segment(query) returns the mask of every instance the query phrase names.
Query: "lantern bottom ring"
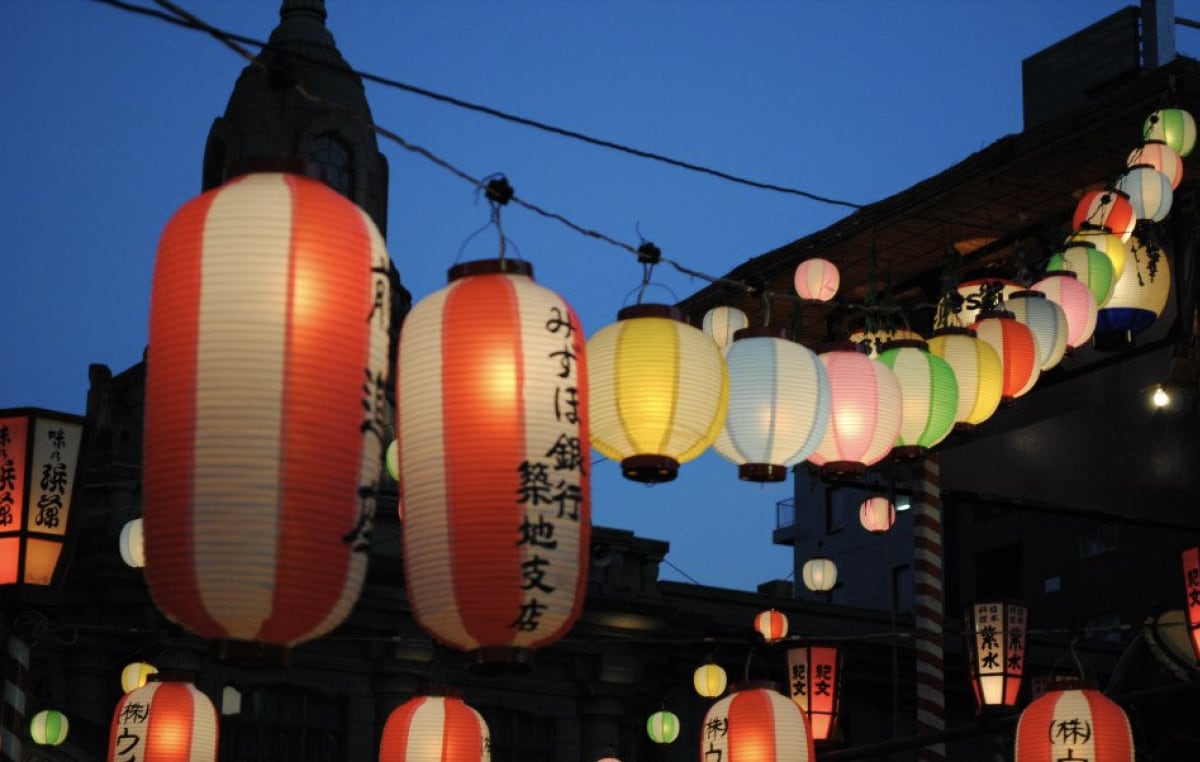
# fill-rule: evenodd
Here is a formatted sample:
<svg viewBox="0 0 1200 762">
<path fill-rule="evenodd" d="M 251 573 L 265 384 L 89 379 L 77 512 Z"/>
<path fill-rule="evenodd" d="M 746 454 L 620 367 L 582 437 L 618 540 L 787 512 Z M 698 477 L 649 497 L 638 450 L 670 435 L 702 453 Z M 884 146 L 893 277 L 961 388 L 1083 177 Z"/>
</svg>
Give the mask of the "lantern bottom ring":
<svg viewBox="0 0 1200 762">
<path fill-rule="evenodd" d="M 928 448 L 918 445 L 902 445 L 893 448 L 890 453 L 890 458 L 894 461 L 907 461 L 920 459 L 925 457 L 928 452 Z"/>
<path fill-rule="evenodd" d="M 867 466 L 862 463 L 854 461 L 831 461 L 821 466 L 820 471 L 822 478 L 826 480 L 844 478 L 859 478 L 865 475 L 867 471 Z"/>
<path fill-rule="evenodd" d="M 248 667 L 288 667 L 290 659 L 290 647 L 255 641 L 232 639 L 215 639 L 210 642 L 210 652 L 216 660 L 225 664 Z"/>
<path fill-rule="evenodd" d="M 622 460 L 621 465 L 625 477 L 632 480 L 647 483 L 662 483 L 672 481 L 677 477 L 679 462 L 667 456 L 657 455 L 635 455 Z"/>
<path fill-rule="evenodd" d="M 486 646 L 468 652 L 467 656 L 470 662 L 468 669 L 472 674 L 485 675 L 501 675 L 522 674 L 531 671 L 533 667 L 533 650 L 528 648 L 512 646 Z"/>
<path fill-rule="evenodd" d="M 779 482 L 785 480 L 787 475 L 787 467 L 778 465 L 766 463 L 746 463 L 738 466 L 738 475 L 740 480 L 756 482 Z"/>
</svg>

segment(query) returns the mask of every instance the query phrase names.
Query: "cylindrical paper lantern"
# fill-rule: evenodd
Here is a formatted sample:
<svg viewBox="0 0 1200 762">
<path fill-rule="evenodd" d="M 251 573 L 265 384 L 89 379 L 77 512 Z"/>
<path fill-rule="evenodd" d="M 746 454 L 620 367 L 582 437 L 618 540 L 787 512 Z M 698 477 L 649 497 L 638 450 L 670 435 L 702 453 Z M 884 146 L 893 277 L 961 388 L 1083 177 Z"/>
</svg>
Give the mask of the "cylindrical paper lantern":
<svg viewBox="0 0 1200 762">
<path fill-rule="evenodd" d="M 1033 334 L 1038 348 L 1038 359 L 1040 371 L 1045 372 L 1056 366 L 1064 357 L 1067 347 L 1067 321 L 1065 313 L 1057 303 L 1047 298 L 1045 294 L 1037 291 L 1025 290 L 1012 294 L 1007 302 L 1006 309 L 1014 315 L 1015 319 L 1028 327 Z"/>
<path fill-rule="evenodd" d="M 1099 307 L 1104 305 L 1112 295 L 1116 279 L 1111 260 L 1091 244 L 1082 241 L 1069 245 L 1053 254 L 1046 263 L 1046 271 L 1069 271 L 1075 274 L 1076 278 L 1090 289 Z"/>
<path fill-rule="evenodd" d="M 828 375 L 831 392 L 830 422 L 823 439 L 809 459 L 814 464 L 820 466 L 823 476 L 860 475 L 890 452 L 900 431 L 902 399 L 900 385 L 895 374 L 888 366 L 871 358 L 849 345 L 845 348 L 836 348 L 819 355 Z"/>
<path fill-rule="evenodd" d="M 914 340 L 923 341 L 924 337 L 920 333 L 904 328 L 868 330 L 864 327 L 851 332 L 849 338 L 850 342 L 865 349 L 869 357 L 877 358 L 879 354 L 888 343 L 901 340 Z"/>
<path fill-rule="evenodd" d="M 836 724 L 839 708 L 842 673 L 841 653 L 838 648 L 830 646 L 812 646 L 788 649 L 788 681 L 791 697 L 808 719 L 814 741 L 818 742 L 830 740 L 836 731 Z"/>
<path fill-rule="evenodd" d="M 559 295 L 533 282 L 531 265 L 520 260 L 483 260 L 452 266 L 449 285 L 415 304 L 402 327 L 398 365 L 397 430 L 400 446 L 400 492 L 404 508 L 403 552 L 409 601 L 418 622 L 440 642 L 471 653 L 480 663 L 517 664 L 527 661 L 532 650 L 557 640 L 573 626 L 583 604 L 590 533 L 590 465 L 588 461 L 588 376 L 583 329 L 572 308 Z M 720 350 L 697 330 L 692 329 L 714 354 Z"/>
<path fill-rule="evenodd" d="M 803 713 L 795 703 L 777 691 L 771 682 L 748 682 L 737 686 L 729 695 L 713 704 L 706 714 L 701 733 L 701 760 L 720 760 L 724 762 L 810 762 L 815 759 L 813 740 Z"/>
<path fill-rule="evenodd" d="M 1083 345 L 1091 338 L 1096 326 L 1098 310 L 1095 299 L 1090 290 L 1071 273 L 1064 271 L 1049 271 L 1043 279 L 1033 284 L 1031 289 L 1043 293 L 1062 308 L 1067 319 L 1068 331 L 1067 345 L 1068 352 Z"/>
<path fill-rule="evenodd" d="M 1170 108 L 1156 111 L 1147 118 L 1143 126 L 1143 136 L 1146 141 L 1158 140 L 1163 142 L 1183 157 L 1188 156 L 1194 148 L 1197 133 L 1195 121 L 1190 113 L 1182 109 Z"/>
<path fill-rule="evenodd" d="M 962 299 L 961 308 L 957 315 L 957 325 L 970 328 L 978 318 L 979 313 L 987 309 L 1001 309 L 1010 294 L 1022 289 L 1021 283 L 1006 278 L 992 277 L 970 278 L 959 283 L 956 289 L 958 294 Z"/>
<path fill-rule="evenodd" d="M 42 710 L 35 714 L 30 722 L 29 730 L 31 739 L 38 745 L 59 746 L 66 740 L 69 730 L 69 722 L 67 716 L 56 710 Z"/>
<path fill-rule="evenodd" d="M 1072 221 L 1072 228 L 1076 231 L 1088 229 L 1103 230 L 1119 237 L 1122 241 L 1126 241 L 1132 233 L 1137 220 L 1134 209 L 1127 196 L 1121 191 L 1111 188 L 1091 191 L 1084 194 L 1078 203 Z"/>
<path fill-rule="evenodd" d="M 1065 760 L 1085 760 L 1089 762 L 1134 762 L 1134 747 L 1128 718 L 1120 706 L 1095 689 L 1056 689 L 1052 688 L 1023 709 L 1017 726 L 1014 762 L 1061 762 Z"/>
<path fill-rule="evenodd" d="M 840 275 L 836 266 L 831 262 L 822 258 L 812 258 L 802 262 L 798 265 L 794 275 L 794 286 L 797 294 L 803 299 L 824 302 L 828 301 L 836 295 L 840 284 Z"/>
<path fill-rule="evenodd" d="M 1149 165 L 1166 176 L 1173 190 L 1179 187 L 1182 180 L 1184 168 L 1182 158 L 1177 152 L 1162 141 L 1152 140 L 1145 143 L 1131 152 L 1127 160 L 1127 166 L 1133 166 L 1141 164 Z"/>
<path fill-rule="evenodd" d="M 215 708 L 209 698 L 190 683 L 178 681 L 153 681 L 124 695 L 117 704 L 113 717 L 107 758 L 108 762 L 124 762 L 135 759 L 141 762 L 216 762 L 218 746 L 218 722 Z"/>
<path fill-rule="evenodd" d="M 1126 194 L 1134 210 L 1135 217 L 1139 220 L 1162 221 L 1168 214 L 1173 204 L 1173 189 L 1169 178 L 1149 164 L 1137 164 L 1127 169 L 1117 180 L 1115 186 L 1117 190 Z"/>
<path fill-rule="evenodd" d="M 895 372 L 902 393 L 900 430 L 891 454 L 895 458 L 923 457 L 926 452 L 947 437 L 953 429 L 958 403 L 958 386 L 953 369 L 944 359 L 929 352 L 927 343 L 922 340 L 903 340 L 889 343 L 877 359 Z"/>
<path fill-rule="evenodd" d="M 702 665 L 695 670 L 693 676 L 693 685 L 698 695 L 708 698 L 713 698 L 723 695 L 727 686 L 727 673 L 721 666 L 711 662 Z"/>
<path fill-rule="evenodd" d="M 620 463 L 626 478 L 649 483 L 671 481 L 677 476 L 678 465 L 697 457 L 715 441 L 724 423 L 729 399 L 728 369 L 721 351 L 707 335 L 683 321 L 681 313 L 670 305 L 644 304 L 621 309 L 617 322 L 606 326 L 588 340 L 591 398 L 591 445 L 606 457 Z"/>
<path fill-rule="evenodd" d="M 882 496 L 872 496 L 863 501 L 860 505 L 859 515 L 861 525 L 869 532 L 873 534 L 884 534 L 894 525 L 896 510 L 892 501 Z"/>
<path fill-rule="evenodd" d="M 1190 637 L 1197 660 L 1200 660 L 1200 547 L 1193 547 L 1184 551 L 1182 555 L 1185 594 L 1184 605 Z"/>
<path fill-rule="evenodd" d="M 816 556 L 806 561 L 802 567 L 802 580 L 805 586 L 812 592 L 828 592 L 836 586 L 837 578 L 837 567 L 834 561 L 827 557 Z"/>
<path fill-rule="evenodd" d="M 777 642 L 788 635 L 788 620 L 785 614 L 775 609 L 771 609 L 760 612 L 755 618 L 754 627 L 767 643 Z"/>
<path fill-rule="evenodd" d="M 119 537 L 119 550 L 122 559 L 127 566 L 134 568 L 141 568 L 145 566 L 143 523 L 142 518 L 135 518 L 126 523 L 123 527 Z"/>
<path fill-rule="evenodd" d="M 990 418 L 999 407 L 1003 388 L 1003 373 L 999 355 L 991 345 L 979 339 L 972 329 L 954 326 L 935 329 L 928 343 L 931 353 L 944 358 L 954 371 L 959 390 L 958 406 L 955 416 L 955 428 L 968 431 Z"/>
<path fill-rule="evenodd" d="M 979 338 L 992 346 L 1000 357 L 1002 378 L 1002 401 L 1009 402 L 1029 392 L 1040 376 L 1040 353 L 1032 332 L 1027 326 L 1017 321 L 1011 312 L 997 311 L 982 314 L 976 324 L 976 332 Z"/>
<path fill-rule="evenodd" d="M 480 714 L 456 695 L 441 696 L 417 696 L 394 709 L 386 721 L 380 744 L 379 762 L 488 762 L 492 759 L 490 733 L 487 725 Z"/>
<path fill-rule="evenodd" d="M 167 224 L 160 241 L 152 291 L 146 385 L 143 477 L 146 578 L 156 603 L 166 616 L 203 636 L 288 646 L 322 635 L 340 624 L 357 600 L 366 571 L 369 539 L 384 442 L 390 313 L 387 272 L 390 264 L 382 237 L 365 212 L 323 184 L 298 175 L 259 173 L 241 176 L 188 202 Z"/>
<path fill-rule="evenodd" d="M 1134 337 L 1153 325 L 1165 308 L 1171 290 L 1171 274 L 1169 258 L 1164 251 L 1153 257 L 1135 237 L 1130 240 L 1130 261 L 1123 274 L 1116 282 L 1113 293 L 1105 307 L 1098 312 L 1095 334 L 1097 346 L 1111 343 L 1115 337 L 1120 336 L 1124 345 L 1128 345 Z"/>
<path fill-rule="evenodd" d="M 650 715 L 647 721 L 647 734 L 654 743 L 663 744 L 669 744 L 677 740 L 680 733 L 680 722 L 678 716 L 668 710 L 660 710 Z"/>
<path fill-rule="evenodd" d="M 1109 258 L 1113 267 L 1113 279 L 1119 279 L 1124 271 L 1126 261 L 1129 255 L 1129 245 L 1118 236 L 1103 230 L 1095 229 L 1085 229 L 1071 233 L 1067 238 L 1064 245 L 1069 246 L 1080 244 L 1090 244 Z"/>
<path fill-rule="evenodd" d="M 738 476 L 743 480 L 764 482 L 781 481 L 787 477 L 788 468 L 808 458 L 824 436 L 829 421 L 830 389 L 825 367 L 814 352 L 786 338 L 784 333 L 768 327 L 741 330 L 725 355 L 729 378 L 729 404 L 724 424 L 713 448 L 726 459 L 738 465 Z"/>
<path fill-rule="evenodd" d="M 133 662 L 126 665 L 122 670 L 120 680 L 123 692 L 128 693 L 146 685 L 151 675 L 156 675 L 159 671 L 154 665 L 143 662 Z"/>
<path fill-rule="evenodd" d="M 702 324 L 702 330 L 716 342 L 720 348 L 727 349 L 732 343 L 737 332 L 749 326 L 749 319 L 745 312 L 735 307 L 727 306 L 717 306 L 707 311 L 703 317 Z"/>
<path fill-rule="evenodd" d="M 977 703 L 980 708 L 1008 706 L 1016 706 L 1025 665 L 1027 610 L 1024 605 L 1008 602 L 987 602 L 975 604 L 965 611 L 965 630 L 969 671 Z"/>
</svg>

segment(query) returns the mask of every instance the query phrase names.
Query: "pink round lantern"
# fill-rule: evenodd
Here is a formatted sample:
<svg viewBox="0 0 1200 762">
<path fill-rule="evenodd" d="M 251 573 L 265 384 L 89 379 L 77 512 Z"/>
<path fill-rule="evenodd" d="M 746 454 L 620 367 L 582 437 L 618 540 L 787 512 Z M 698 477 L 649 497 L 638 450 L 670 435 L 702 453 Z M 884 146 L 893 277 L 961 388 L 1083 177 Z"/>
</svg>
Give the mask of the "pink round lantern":
<svg viewBox="0 0 1200 762">
<path fill-rule="evenodd" d="M 159 246 L 151 297 L 143 454 L 145 574 L 155 601 L 166 616 L 202 636 L 289 646 L 327 633 L 346 617 L 359 595 L 367 566 L 367 549 L 383 453 L 390 316 L 387 273 L 390 263 L 382 238 L 365 212 L 323 184 L 299 175 L 268 172 L 241 176 L 188 202 L 167 222 Z"/>
<path fill-rule="evenodd" d="M 812 736 L 802 709 L 788 697 L 778 692 L 771 682 L 747 682 L 735 686 L 730 694 L 714 703 L 706 714 L 701 733 L 701 760 L 719 759 L 725 762 L 810 762 L 816 759 Z"/>
<path fill-rule="evenodd" d="M 489 728 L 479 713 L 467 704 L 455 693 L 443 696 L 416 696 L 393 710 L 386 722 L 380 744 L 379 762 L 490 762 L 492 757 Z"/>
<path fill-rule="evenodd" d="M 822 258 L 812 258 L 799 263 L 794 276 L 794 286 L 797 294 L 803 299 L 823 302 L 828 301 L 836 295 L 840 284 L 840 276 L 837 267 L 831 262 Z"/>
<path fill-rule="evenodd" d="M 213 762 L 217 759 L 219 727 L 216 711 L 211 701 L 190 682 L 172 681 L 154 681 L 123 695 L 117 704 L 112 720 L 107 758 L 108 762 L 124 762 L 131 760 L 150 762 Z"/>
<path fill-rule="evenodd" d="M 1148 141 L 1131 153 L 1127 160 L 1127 166 L 1133 166 L 1141 164 L 1147 164 L 1166 176 L 1173 190 L 1178 188 L 1183 176 L 1183 158 L 1163 141 Z"/>
<path fill-rule="evenodd" d="M 1115 189 L 1107 189 L 1086 192 L 1078 203 L 1073 218 L 1072 225 L 1074 230 L 1093 229 L 1103 230 L 1118 236 L 1123 241 L 1127 241 L 1133 231 L 1137 220 L 1132 204 L 1124 193 Z"/>
<path fill-rule="evenodd" d="M 777 642 L 788 635 L 788 620 L 785 614 L 775 609 L 770 609 L 757 614 L 754 621 L 754 628 L 764 639 L 768 643 Z"/>
<path fill-rule="evenodd" d="M 1049 271 L 1044 278 L 1033 285 L 1031 289 L 1043 293 L 1062 308 L 1067 320 L 1068 334 L 1067 342 L 1068 352 L 1083 345 L 1091 338 L 1096 326 L 1098 310 L 1095 299 L 1088 287 L 1076 278 L 1073 273 L 1062 271 Z"/>
<path fill-rule="evenodd" d="M 830 420 L 824 437 L 808 461 L 820 466 L 823 476 L 860 475 L 888 454 L 900 433 L 902 396 L 899 382 L 894 372 L 884 364 L 867 356 L 850 345 L 819 354 L 828 374 L 831 393 Z"/>
<path fill-rule="evenodd" d="M 861 525 L 869 532 L 873 534 L 884 534 L 894 525 L 896 513 L 894 503 L 885 497 L 876 495 L 868 498 L 860 504 L 859 515 Z"/>
</svg>

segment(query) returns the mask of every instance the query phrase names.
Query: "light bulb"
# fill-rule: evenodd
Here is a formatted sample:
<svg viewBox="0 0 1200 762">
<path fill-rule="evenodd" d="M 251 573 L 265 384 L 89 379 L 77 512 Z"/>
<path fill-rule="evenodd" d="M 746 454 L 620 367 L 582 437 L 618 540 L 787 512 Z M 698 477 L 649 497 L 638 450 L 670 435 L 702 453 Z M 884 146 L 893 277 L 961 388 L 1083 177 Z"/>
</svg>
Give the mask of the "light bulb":
<svg viewBox="0 0 1200 762">
<path fill-rule="evenodd" d="M 1171 398 L 1167 391 L 1160 385 L 1155 387 L 1152 396 L 1152 403 L 1157 408 L 1163 408 L 1170 404 Z"/>
</svg>

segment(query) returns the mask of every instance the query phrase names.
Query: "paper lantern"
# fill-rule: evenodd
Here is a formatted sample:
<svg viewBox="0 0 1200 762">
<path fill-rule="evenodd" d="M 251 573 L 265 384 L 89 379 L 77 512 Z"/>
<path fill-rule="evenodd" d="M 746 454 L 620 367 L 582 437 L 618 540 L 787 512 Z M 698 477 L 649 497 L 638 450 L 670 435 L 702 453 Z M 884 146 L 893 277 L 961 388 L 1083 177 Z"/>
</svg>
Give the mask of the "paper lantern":
<svg viewBox="0 0 1200 762">
<path fill-rule="evenodd" d="M 1182 556 L 1185 590 L 1185 609 L 1190 637 L 1197 660 L 1200 660 L 1200 547 L 1193 547 L 1184 551 Z"/>
<path fill-rule="evenodd" d="M 1095 334 L 1097 347 L 1111 345 L 1116 341 L 1123 346 L 1128 346 L 1134 337 L 1152 326 L 1164 310 L 1170 294 L 1171 282 L 1170 258 L 1162 251 L 1154 258 L 1135 237 L 1130 240 L 1130 263 L 1116 283 L 1111 297 L 1103 309 L 1099 309 Z"/>
<path fill-rule="evenodd" d="M 1111 260 L 1090 243 L 1078 242 L 1054 253 L 1047 262 L 1046 271 L 1069 271 L 1091 291 L 1098 307 L 1104 306 L 1112 294 L 1116 279 Z"/>
<path fill-rule="evenodd" d="M 1196 141 L 1196 126 L 1192 115 L 1187 111 L 1175 108 L 1156 110 L 1146 120 L 1143 126 L 1143 138 L 1147 141 L 1162 141 L 1181 156 L 1186 158 L 1192 151 Z"/>
<path fill-rule="evenodd" d="M 143 523 L 142 518 L 136 518 L 123 525 L 119 538 L 119 549 L 122 560 L 128 566 L 132 568 L 141 568 L 145 566 Z"/>
<path fill-rule="evenodd" d="M 107 757 L 108 762 L 124 762 L 135 759 L 139 762 L 216 762 L 218 746 L 218 722 L 215 708 L 211 701 L 191 683 L 179 681 L 153 681 L 124 695 L 117 704 L 113 717 Z"/>
<path fill-rule="evenodd" d="M 1103 230 L 1084 229 L 1071 233 L 1067 238 L 1064 245 L 1069 246 L 1077 244 L 1089 244 L 1107 256 L 1112 263 L 1114 279 L 1119 279 L 1124 271 L 1125 263 L 1129 256 L 1129 247 L 1126 241 L 1115 235 Z"/>
<path fill-rule="evenodd" d="M 1161 221 L 1169 214 L 1173 201 L 1173 189 L 1169 178 L 1149 164 L 1137 164 L 1127 169 L 1116 181 L 1115 189 L 1127 195 L 1133 208 L 1136 219 L 1141 220 Z"/>
<path fill-rule="evenodd" d="M 953 370 L 945 360 L 929 351 L 927 343 L 922 340 L 904 340 L 889 343 L 877 360 L 892 369 L 899 383 L 901 392 L 901 421 L 899 433 L 891 453 L 893 458 L 910 458 L 923 457 L 927 451 L 945 439 L 953 429 L 958 403 L 958 384 Z"/>
<path fill-rule="evenodd" d="M 1006 304 L 1006 309 L 1011 312 L 1017 321 L 1027 326 L 1033 334 L 1038 350 L 1038 362 L 1040 371 L 1045 372 L 1056 366 L 1064 357 L 1067 347 L 1068 326 L 1065 313 L 1057 303 L 1047 298 L 1045 294 L 1037 291 L 1025 290 L 1012 294 Z"/>
<path fill-rule="evenodd" d="M 770 609 L 761 612 L 755 617 L 754 628 L 763 638 L 768 643 L 776 642 L 786 637 L 788 633 L 788 620 L 785 614 L 775 609 Z"/>
<path fill-rule="evenodd" d="M 808 460 L 821 467 L 823 477 L 860 476 L 889 453 L 900 432 L 902 395 L 899 382 L 891 368 L 849 346 L 836 348 L 819 355 L 828 375 L 831 393 L 830 421 L 823 439 Z"/>
<path fill-rule="evenodd" d="M 722 695 L 725 691 L 727 684 L 727 673 L 723 668 L 711 661 L 697 668 L 693 674 L 693 686 L 698 695 L 708 698 L 714 698 Z"/>
<path fill-rule="evenodd" d="M 713 704 L 706 714 L 701 733 L 701 760 L 720 760 L 724 762 L 810 762 L 815 759 L 812 736 L 803 713 L 795 703 L 777 691 L 771 682 L 747 682 L 734 687 L 733 692 Z"/>
<path fill-rule="evenodd" d="M 584 595 L 591 523 L 588 448 L 588 376 L 583 329 L 572 308 L 558 295 L 534 282 L 530 264 L 516 260 L 483 260 L 452 266 L 448 285 L 417 303 L 406 318 L 400 337 L 397 406 L 401 497 L 404 507 L 403 555 L 408 596 L 418 623 L 441 643 L 469 652 L 480 664 L 526 664 L 533 650 L 555 641 L 569 630 L 580 613 Z M 720 351 L 696 329 L 692 329 L 714 354 Z"/>
<path fill-rule="evenodd" d="M 923 341 L 924 337 L 918 332 L 903 328 L 870 330 L 861 328 L 851 332 L 849 338 L 850 342 L 865 350 L 869 357 L 877 358 L 882 349 L 890 342 L 902 340 L 914 340 Z"/>
<path fill-rule="evenodd" d="M 120 679 L 123 692 L 128 693 L 147 684 L 151 676 L 159 672 L 158 668 L 146 662 L 132 662 L 123 668 Z"/>
<path fill-rule="evenodd" d="M 1156 140 L 1146 142 L 1132 152 L 1127 159 L 1127 166 L 1131 167 L 1142 164 L 1149 165 L 1166 176 L 1173 190 L 1177 188 L 1182 180 L 1184 168 L 1182 158 L 1178 153 L 1164 142 Z"/>
<path fill-rule="evenodd" d="M 589 339 L 591 443 L 603 456 L 620 463 L 626 479 L 650 483 L 670 481 L 676 477 L 679 465 L 698 456 L 715 441 L 724 423 L 729 399 L 728 373 L 722 352 L 708 336 L 686 323 L 677 309 L 669 305 L 643 304 L 621 309 L 617 322 L 606 326 Z"/>
<path fill-rule="evenodd" d="M 863 501 L 860 505 L 859 514 L 860 522 L 864 529 L 873 534 L 884 534 L 894 525 L 896 512 L 895 506 L 888 498 L 881 496 L 872 496 Z"/>
<path fill-rule="evenodd" d="M 738 465 L 738 477 L 746 481 L 771 482 L 784 480 L 790 467 L 807 459 L 824 436 L 829 421 L 830 389 L 825 368 L 814 352 L 786 338 L 786 332 L 767 327 L 741 330 L 725 354 L 729 383 L 729 402 L 724 424 L 713 448 L 726 459 Z"/>
<path fill-rule="evenodd" d="M 984 602 L 975 604 L 965 611 L 965 631 L 969 671 L 977 705 L 982 709 L 1016 705 L 1025 667 L 1027 610 L 1024 605 L 1007 602 Z"/>
<path fill-rule="evenodd" d="M 1072 229 L 1076 231 L 1087 229 L 1102 230 L 1117 236 L 1123 241 L 1127 241 L 1132 232 L 1137 220 L 1133 207 L 1125 193 L 1112 188 L 1090 191 L 1084 194 L 1078 203 L 1072 221 Z"/>
<path fill-rule="evenodd" d="M 1092 762 L 1134 762 L 1134 747 L 1128 718 L 1120 706 L 1095 689 L 1057 689 L 1052 685 L 1050 690 L 1030 703 L 1022 712 L 1017 726 L 1014 762 L 1061 762 L 1066 759 Z"/>
<path fill-rule="evenodd" d="M 837 567 L 834 561 L 827 557 L 816 556 L 806 561 L 802 567 L 802 580 L 807 589 L 813 592 L 829 592 L 835 587 L 837 580 Z"/>
<path fill-rule="evenodd" d="M 677 740 L 681 729 L 678 716 L 668 710 L 660 710 L 650 715 L 646 724 L 648 737 L 655 743 L 660 744 L 669 744 Z"/>
<path fill-rule="evenodd" d="M 1002 309 L 1009 295 L 1023 288 L 1021 284 L 1010 279 L 995 277 L 971 278 L 960 282 L 956 289 L 962 301 L 957 317 L 956 325 L 972 327 L 981 312 L 987 309 Z"/>
<path fill-rule="evenodd" d="M 65 741 L 69 731 L 69 722 L 67 716 L 56 710 L 42 710 L 35 714 L 30 722 L 29 730 L 31 739 L 38 745 L 49 746 L 59 746 Z"/>
<path fill-rule="evenodd" d="M 380 744 L 379 762 L 489 762 L 492 758 L 489 728 L 479 713 L 467 704 L 455 693 L 443 696 L 417 696 L 394 709 L 386 721 Z"/>
<path fill-rule="evenodd" d="M 749 319 L 745 312 L 735 307 L 727 306 L 717 306 L 707 311 L 702 320 L 702 330 L 715 341 L 720 348 L 725 349 L 731 345 L 737 332 L 749 326 Z"/>
<path fill-rule="evenodd" d="M 390 314 L 387 271 L 391 265 L 381 236 L 365 212 L 320 182 L 287 173 L 256 173 L 239 177 L 188 202 L 170 219 L 160 239 L 151 299 L 146 387 L 143 479 L 146 576 L 154 600 L 166 616 L 202 636 L 288 646 L 328 633 L 347 616 L 361 591 L 384 443 Z"/>
<path fill-rule="evenodd" d="M 841 654 L 838 648 L 830 646 L 812 646 L 788 649 L 789 690 L 792 700 L 798 705 L 808 720 L 813 740 L 817 742 L 830 740 L 835 735 L 840 699 L 842 671 Z"/>
<path fill-rule="evenodd" d="M 930 352 L 944 359 L 954 371 L 959 390 L 958 405 L 955 416 L 955 429 L 968 431 L 990 418 L 998 408 L 1001 400 L 1003 384 L 1002 366 L 998 353 L 986 342 L 979 339 L 974 330 L 953 326 L 936 329 L 928 343 Z"/>
<path fill-rule="evenodd" d="M 1031 330 L 1025 325 L 1017 321 L 1011 312 L 998 311 L 981 314 L 975 328 L 979 339 L 991 345 L 1000 358 L 1002 378 L 1001 394 L 1003 402 L 1010 402 L 1030 391 L 1040 376 L 1040 354 Z"/>
<path fill-rule="evenodd" d="M 1084 344 L 1092 337 L 1095 330 L 1098 311 L 1096 301 L 1090 290 L 1071 273 L 1064 271 L 1048 271 L 1044 278 L 1033 284 L 1031 289 L 1043 293 L 1062 308 L 1067 320 L 1068 335 L 1067 340 L 1068 353 Z"/>
<path fill-rule="evenodd" d="M 802 262 L 798 265 L 794 275 L 794 283 L 795 291 L 802 299 L 823 302 L 829 301 L 836 295 L 840 284 L 840 275 L 836 266 L 831 262 L 822 258 L 812 258 Z"/>
</svg>

